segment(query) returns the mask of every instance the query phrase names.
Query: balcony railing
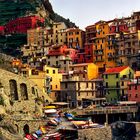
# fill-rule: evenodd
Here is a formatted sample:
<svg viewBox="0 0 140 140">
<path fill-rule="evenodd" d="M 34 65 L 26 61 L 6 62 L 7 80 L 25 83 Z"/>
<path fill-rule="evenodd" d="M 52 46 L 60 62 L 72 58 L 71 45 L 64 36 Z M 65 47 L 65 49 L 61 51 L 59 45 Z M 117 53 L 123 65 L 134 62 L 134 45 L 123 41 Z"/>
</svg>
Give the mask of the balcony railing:
<svg viewBox="0 0 140 140">
<path fill-rule="evenodd" d="M 105 60 L 103 59 L 99 59 L 95 60 L 95 62 L 103 62 Z"/>
</svg>

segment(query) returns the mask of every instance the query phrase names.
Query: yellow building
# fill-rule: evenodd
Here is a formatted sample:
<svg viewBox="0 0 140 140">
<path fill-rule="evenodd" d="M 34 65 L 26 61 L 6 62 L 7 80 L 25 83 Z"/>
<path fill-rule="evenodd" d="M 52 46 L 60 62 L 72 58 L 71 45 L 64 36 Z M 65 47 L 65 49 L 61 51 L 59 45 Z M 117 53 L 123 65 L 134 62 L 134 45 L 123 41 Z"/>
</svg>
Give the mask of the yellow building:
<svg viewBox="0 0 140 140">
<path fill-rule="evenodd" d="M 55 102 L 57 95 L 55 94 L 59 94 L 60 90 L 60 83 L 62 80 L 62 74 L 59 74 L 58 72 L 58 68 L 48 67 L 46 64 L 43 69 L 43 71 L 47 74 L 45 75 L 51 77 L 51 81 L 50 84 L 51 88 L 51 92 L 50 96 Z"/>
<path fill-rule="evenodd" d="M 83 48 L 83 46 L 85 42 L 85 32 L 82 30 L 78 28 L 70 28 L 66 30 L 67 36 L 67 46 L 71 48 L 71 47 L 74 48 L 78 48 L 76 47 L 80 48 L 79 47 L 82 48 Z"/>
<path fill-rule="evenodd" d="M 69 77 L 65 78 L 67 77 L 63 76 L 65 80 L 68 78 L 70 79 L 79 81 L 80 79 L 81 81 L 95 79 L 98 77 L 98 66 L 92 63 L 83 63 L 81 64 L 75 64 L 70 66 L 69 69 L 70 70 L 69 73 Z"/>
<path fill-rule="evenodd" d="M 60 83 L 62 80 L 62 75 L 60 74 L 58 74 L 58 69 L 56 68 L 49 67 L 45 65 L 43 71 L 40 71 L 34 68 L 22 68 L 21 71 L 21 75 L 22 75 L 29 78 L 30 79 L 35 83 L 37 84 L 40 89 L 42 89 L 42 90 L 47 96 L 48 94 L 50 98 L 54 101 L 56 100 L 56 96 L 58 95 L 56 95 L 60 90 Z"/>
</svg>

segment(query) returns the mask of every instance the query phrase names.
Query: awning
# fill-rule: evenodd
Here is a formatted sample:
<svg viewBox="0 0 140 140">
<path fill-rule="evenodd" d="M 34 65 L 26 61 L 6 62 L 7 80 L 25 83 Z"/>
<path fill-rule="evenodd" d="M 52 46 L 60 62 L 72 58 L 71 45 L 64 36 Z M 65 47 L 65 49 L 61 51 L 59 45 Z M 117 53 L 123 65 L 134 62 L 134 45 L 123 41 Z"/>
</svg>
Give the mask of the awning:
<svg viewBox="0 0 140 140">
<path fill-rule="evenodd" d="M 53 106 L 47 106 L 43 107 L 43 109 L 55 109 L 57 107 Z"/>
<path fill-rule="evenodd" d="M 43 112 L 47 113 L 56 113 L 58 111 L 55 109 L 48 109 Z"/>
<path fill-rule="evenodd" d="M 61 106 L 65 105 L 68 105 L 70 103 L 64 102 L 55 102 L 50 104 L 55 105 L 63 105 Z"/>
</svg>

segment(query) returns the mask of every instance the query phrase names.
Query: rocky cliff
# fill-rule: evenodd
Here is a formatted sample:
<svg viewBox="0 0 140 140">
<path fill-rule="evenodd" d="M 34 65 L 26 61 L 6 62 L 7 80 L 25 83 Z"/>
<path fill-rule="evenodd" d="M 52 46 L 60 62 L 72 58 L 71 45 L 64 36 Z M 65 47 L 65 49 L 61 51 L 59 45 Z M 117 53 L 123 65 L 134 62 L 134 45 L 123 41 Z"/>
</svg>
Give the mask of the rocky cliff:
<svg viewBox="0 0 140 140">
<path fill-rule="evenodd" d="M 35 14 L 45 18 L 48 19 L 52 19 L 54 21 L 58 21 L 56 22 L 62 21 L 60 22 L 65 22 L 68 27 L 75 26 L 75 24 L 55 13 L 51 4 L 49 0 L 0 0 L 0 25 L 3 25 L 7 23 L 8 21 L 22 16 Z"/>
</svg>

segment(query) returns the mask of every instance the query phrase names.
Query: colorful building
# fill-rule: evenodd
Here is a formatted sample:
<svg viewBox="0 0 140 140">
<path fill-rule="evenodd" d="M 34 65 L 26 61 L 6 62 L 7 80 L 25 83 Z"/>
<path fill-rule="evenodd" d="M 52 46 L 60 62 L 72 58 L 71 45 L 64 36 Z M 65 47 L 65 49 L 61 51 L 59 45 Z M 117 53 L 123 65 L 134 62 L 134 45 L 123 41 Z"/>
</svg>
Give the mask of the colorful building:
<svg viewBox="0 0 140 140">
<path fill-rule="evenodd" d="M 58 69 L 56 68 L 49 67 L 45 65 L 43 71 L 40 71 L 34 68 L 26 67 L 21 69 L 21 75 L 25 77 L 27 77 L 35 83 L 36 83 L 39 88 L 47 95 L 49 95 L 50 98 L 54 101 L 56 101 L 56 97 L 59 92 L 60 92 L 60 83 L 62 80 L 62 75 L 60 74 L 58 74 Z"/>
<path fill-rule="evenodd" d="M 138 56 L 139 58 L 140 51 L 139 53 L 140 47 L 139 43 L 140 37 L 140 33 L 139 31 L 135 33 L 123 34 L 122 34 L 117 37 L 116 38 L 116 44 L 118 47 L 118 56 L 116 60 L 117 60 L 117 65 L 128 65 L 134 69 L 136 70 L 138 69 L 139 61 Z"/>
<path fill-rule="evenodd" d="M 67 42 L 67 46 L 70 48 L 75 48 L 80 49 L 78 48 L 83 48 L 84 42 L 85 44 L 85 32 L 82 30 L 78 28 L 69 28 L 66 30 Z"/>
<path fill-rule="evenodd" d="M 124 32 L 128 33 L 129 31 L 128 27 L 127 22 L 126 22 L 122 19 L 114 19 L 114 21 L 113 22 L 109 24 L 110 32 L 111 33 L 119 33 Z"/>
<path fill-rule="evenodd" d="M 27 30 L 27 44 L 25 45 L 21 48 L 22 54 L 22 59 L 24 63 L 27 63 L 35 67 L 39 67 L 40 66 L 41 68 L 41 65 L 39 64 L 43 63 L 42 60 L 43 57 L 48 54 L 49 48 L 49 46 L 47 46 L 48 32 L 47 28 L 39 27 L 38 28 Z"/>
<path fill-rule="evenodd" d="M 56 97 L 59 96 L 60 90 L 60 83 L 62 80 L 62 74 L 58 73 L 58 68 L 48 67 L 50 66 L 45 65 L 43 69 L 43 71 L 47 74 L 45 75 L 51 78 L 50 84 L 51 88 L 49 89 L 49 88 L 48 86 L 46 90 L 48 90 L 46 91 L 50 90 L 50 96 L 55 102 L 57 99 Z"/>
<path fill-rule="evenodd" d="M 78 49 L 77 56 L 74 61 L 75 64 L 82 63 L 92 63 L 94 60 L 93 61 L 94 57 L 93 58 L 94 53 L 93 55 L 94 49 L 94 44 L 92 43 L 86 43 L 83 48 Z"/>
<path fill-rule="evenodd" d="M 58 70 L 62 73 L 67 72 L 69 69 L 69 65 L 71 65 L 74 60 L 75 59 L 77 54 L 76 53 L 77 51 L 75 49 L 69 48 L 65 45 L 55 45 L 51 47 L 48 54 L 47 53 L 46 60 L 46 64 L 49 66 L 56 67 L 60 69 Z"/>
<path fill-rule="evenodd" d="M 48 34 L 48 39 L 47 44 L 50 45 L 57 45 L 55 44 L 59 45 L 63 45 L 66 44 L 66 31 L 67 27 L 64 22 L 55 22 L 54 24 L 53 22 L 52 30 L 53 31 Z"/>
<path fill-rule="evenodd" d="M 85 33 L 85 37 L 86 39 L 85 38 L 86 43 L 91 43 L 92 42 L 92 38 L 95 38 L 96 36 L 96 26 L 95 25 L 92 25 L 88 26 L 84 29 L 86 30 Z"/>
<path fill-rule="evenodd" d="M 58 101 L 64 102 L 68 102 L 69 103 L 69 107 L 75 107 L 87 105 L 91 105 L 89 104 L 89 100 L 99 99 L 93 104 L 98 104 L 98 105 L 102 103 L 103 100 L 102 99 L 104 96 L 104 92 L 102 87 L 103 81 L 102 79 L 93 79 L 95 80 L 79 81 L 75 81 L 77 80 L 71 81 L 71 80 L 66 81 L 62 81 L 61 84 L 61 92 L 59 98 L 58 96 Z"/>
<path fill-rule="evenodd" d="M 107 22 L 101 21 L 95 24 L 96 26 L 96 37 L 91 39 L 93 44 L 95 45 L 94 50 L 94 54 L 93 63 L 95 63 L 99 68 L 99 73 L 102 73 L 106 70 L 104 69 L 110 67 L 114 67 L 116 66 L 115 59 L 115 35 L 117 34 L 109 34 L 109 26 Z"/>
<path fill-rule="evenodd" d="M 98 66 L 92 63 L 83 63 L 81 64 L 74 64 L 69 66 L 69 72 L 67 76 L 68 77 L 64 77 L 63 75 L 63 79 L 69 80 L 68 79 L 80 81 L 90 80 L 98 78 Z"/>
<path fill-rule="evenodd" d="M 136 79 L 130 80 L 132 81 L 128 83 L 128 101 L 137 101 L 135 102 L 140 103 L 140 79 L 138 78 Z"/>
<path fill-rule="evenodd" d="M 110 68 L 104 72 L 106 73 L 103 74 L 105 90 L 106 94 L 106 97 L 109 102 L 115 102 L 119 100 L 126 100 L 128 99 L 127 88 L 127 84 L 130 80 L 131 79 L 133 78 L 134 74 L 134 72 L 130 67 L 126 66 L 121 66 L 123 67 L 118 67 Z"/>
<path fill-rule="evenodd" d="M 44 21 L 46 21 L 42 18 L 37 16 L 27 16 L 25 17 L 21 17 L 14 20 L 9 21 L 5 26 L 5 32 L 6 34 L 17 33 L 24 33 L 26 34 L 28 29 L 33 29 L 37 27 L 43 26 L 44 25 Z"/>
</svg>

